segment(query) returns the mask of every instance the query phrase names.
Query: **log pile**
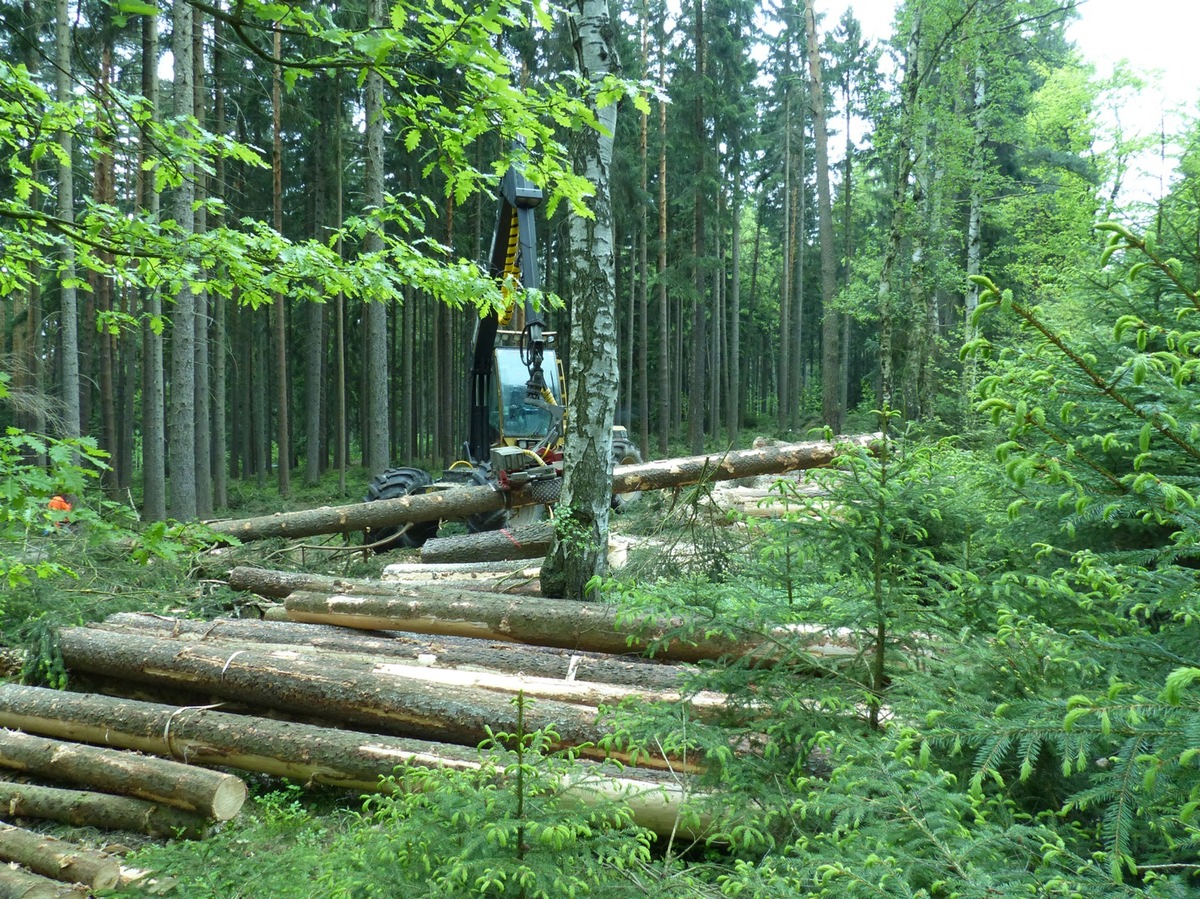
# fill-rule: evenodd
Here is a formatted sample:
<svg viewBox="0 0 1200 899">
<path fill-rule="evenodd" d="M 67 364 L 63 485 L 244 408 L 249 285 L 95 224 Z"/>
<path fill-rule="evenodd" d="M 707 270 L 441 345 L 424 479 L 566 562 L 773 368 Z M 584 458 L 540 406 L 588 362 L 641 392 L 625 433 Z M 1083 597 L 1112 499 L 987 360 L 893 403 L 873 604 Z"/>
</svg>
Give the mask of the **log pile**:
<svg viewBox="0 0 1200 899">
<path fill-rule="evenodd" d="M 229 820 L 239 812 L 247 794 L 245 782 L 234 775 L 113 748 L 107 739 L 93 741 L 110 745 L 99 746 L 48 737 L 17 719 L 8 719 L 0 728 L 0 767 L 5 773 L 0 781 L 0 818 L 6 822 L 31 819 L 168 836 L 203 837 L 210 822 Z M 120 861 L 113 855 L 42 835 L 9 823 L 0 823 L 0 861 L 22 865 L 19 870 L 0 865 L 0 896 L 45 897 L 90 896 L 92 891 L 114 889 L 120 880 Z M 26 782 L 33 779 L 89 788 L 83 790 Z M 56 698 L 64 694 L 46 690 L 40 692 Z M 32 690 L 7 684 L 1 689 Z"/>
<path fill-rule="evenodd" d="M 560 747 L 570 747 L 580 761 L 562 789 L 578 803 L 618 800 L 630 806 L 638 822 L 660 833 L 702 834 L 706 819 L 685 827 L 678 816 L 688 792 L 679 777 L 698 770 L 696 759 L 641 757 L 618 777 L 609 762 L 633 763 L 619 750 L 598 748 L 607 736 L 597 708 L 633 697 L 690 702 L 694 714 L 706 715 L 723 703 L 722 696 L 686 693 L 692 661 L 729 652 L 754 653 L 754 645 L 716 644 L 701 652 L 665 641 L 657 658 L 643 656 L 667 624 L 644 622 L 619 630 L 610 608 L 444 588 L 426 588 L 419 603 L 410 588 L 382 581 L 359 581 L 238 568 L 229 581 L 285 601 L 293 620 L 280 622 L 227 619 L 203 622 L 143 614 L 119 614 L 92 626 L 60 630 L 59 647 L 75 691 L 61 692 L 9 684 L 0 690 L 0 765 L 34 778 L 54 777 L 53 785 L 0 782 L 1 818 L 30 817 L 169 835 L 203 836 L 207 822 L 230 817 L 246 796 L 242 779 L 209 768 L 235 769 L 358 791 L 390 789 L 387 778 L 399 764 L 477 769 L 482 762 L 476 747 L 492 733 L 518 729 L 516 696 L 525 696 L 524 728 L 554 728 Z M 350 589 L 381 604 L 370 613 L 387 626 L 371 630 L 329 608 L 335 594 Z M 330 623 L 301 621 L 305 601 Z"/>
</svg>

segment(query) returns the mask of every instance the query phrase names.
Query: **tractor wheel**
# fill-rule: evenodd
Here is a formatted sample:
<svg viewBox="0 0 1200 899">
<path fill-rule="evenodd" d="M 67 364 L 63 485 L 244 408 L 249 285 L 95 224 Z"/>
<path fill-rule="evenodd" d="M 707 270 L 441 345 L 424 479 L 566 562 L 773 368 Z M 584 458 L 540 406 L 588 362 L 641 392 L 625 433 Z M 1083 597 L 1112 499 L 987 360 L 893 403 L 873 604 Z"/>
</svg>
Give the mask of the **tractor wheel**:
<svg viewBox="0 0 1200 899">
<path fill-rule="evenodd" d="M 621 438 L 614 438 L 612 447 L 613 466 L 641 464 L 643 460 L 637 446 L 627 439 Z M 619 513 L 623 511 L 640 497 L 640 492 L 634 492 L 623 494 L 614 494 L 612 498 L 612 508 Z"/>
<path fill-rule="evenodd" d="M 466 517 L 465 523 L 469 533 L 478 533 L 498 530 L 508 525 L 510 512 L 507 508 L 477 513 Z M 488 478 L 483 469 L 476 466 L 471 472 L 471 483 L 480 486 L 485 486 L 492 483 Z"/>
<path fill-rule="evenodd" d="M 403 467 L 386 470 L 372 478 L 364 502 L 399 498 L 410 495 L 425 492 L 425 488 L 433 483 L 432 479 L 424 470 Z M 435 521 L 421 521 L 364 531 L 364 543 L 369 544 L 379 544 L 374 547 L 375 552 L 383 552 L 397 548 L 418 548 L 437 533 L 439 523 Z"/>
</svg>

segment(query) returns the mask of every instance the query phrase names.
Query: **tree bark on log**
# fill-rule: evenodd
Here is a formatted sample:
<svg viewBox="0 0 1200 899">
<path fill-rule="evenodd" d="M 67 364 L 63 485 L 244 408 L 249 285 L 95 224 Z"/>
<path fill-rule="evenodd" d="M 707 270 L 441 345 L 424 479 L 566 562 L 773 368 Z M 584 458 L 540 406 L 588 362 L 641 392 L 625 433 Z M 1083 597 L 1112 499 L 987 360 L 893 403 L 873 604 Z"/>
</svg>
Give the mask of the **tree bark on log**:
<svg viewBox="0 0 1200 899">
<path fill-rule="evenodd" d="M 206 819 L 194 814 L 148 801 L 102 793 L 0 781 L 0 819 L 29 818 L 50 820 L 75 826 L 127 831 L 161 837 L 203 838 L 209 829 Z M 21 728 L 47 736 L 62 736 L 46 732 L 39 728 Z"/>
<path fill-rule="evenodd" d="M 185 708 L 8 684 L 0 687 L 0 723 L 20 723 L 22 727 L 40 733 L 188 759 L 197 764 L 218 765 L 366 792 L 394 789 L 395 783 L 382 780 L 402 765 L 477 771 L 481 758 L 476 750 L 448 744 L 398 738 L 232 714 L 200 708 Z M 635 822 L 665 837 L 677 829 L 682 835 L 699 836 L 708 825 L 706 818 L 694 828 L 680 827 L 679 812 L 688 792 L 667 775 L 639 771 L 641 779 L 611 777 L 580 762 L 576 773 L 564 780 L 564 789 L 574 800 L 590 806 L 606 800 L 626 803 L 634 813 Z M 9 802 L 7 788 L 45 790 L 0 782 L 0 802 Z"/>
<path fill-rule="evenodd" d="M 108 890 L 116 887 L 120 879 L 120 863 L 115 857 L 61 840 L 40 834 L 9 824 L 0 823 L 0 860 L 18 863 L 36 874 L 70 884 L 85 884 L 95 890 Z"/>
<path fill-rule="evenodd" d="M 661 661 L 695 662 L 725 658 L 748 658 L 757 663 L 771 663 L 780 656 L 781 648 L 756 636 L 740 639 L 705 633 L 703 621 L 690 622 L 678 617 L 663 621 L 646 618 L 619 623 L 615 606 L 564 600 L 502 596 L 467 591 L 398 589 L 393 596 L 312 593 L 303 591 L 290 594 L 284 605 L 292 620 L 374 630 L 393 629 L 416 633 L 456 635 L 614 654 L 633 652 L 648 654 Z M 802 653 L 831 663 L 859 655 L 855 646 L 829 642 L 817 627 L 807 631 L 796 628 L 779 632 L 779 642 L 788 641 L 798 656 Z M 670 631 L 693 623 L 697 642 L 671 638 Z"/>
<path fill-rule="evenodd" d="M 227 574 L 226 581 L 232 589 L 251 592 L 264 597 L 282 599 L 295 590 L 320 590 L 328 592 L 386 590 L 397 584 L 431 583 L 455 588 L 504 593 L 528 589 L 536 593 L 539 566 L 506 562 L 482 562 L 456 565 L 426 564 L 392 564 L 384 568 L 381 580 L 353 579 L 333 576 L 288 572 L 238 565 Z"/>
<path fill-rule="evenodd" d="M 158 802 L 221 821 L 231 818 L 239 811 L 246 797 L 246 784 L 235 776 L 206 770 L 162 759 L 144 757 L 121 751 L 64 743 L 11 730 L 0 730 L 0 764 L 8 768 L 90 786 L 102 791 Z"/>
<path fill-rule="evenodd" d="M 67 669 L 119 677 L 137 682 L 208 691 L 215 696 L 371 728 L 393 734 L 475 746 L 487 739 L 487 730 L 512 733 L 517 729 L 517 710 L 509 697 L 481 689 L 409 682 L 394 685 L 370 674 L 365 675 L 302 659 L 282 660 L 254 650 L 230 652 L 202 645 L 181 646 L 180 642 L 80 628 L 60 630 L 60 647 Z M 595 725 L 595 709 L 546 699 L 526 708 L 526 727 L 531 730 L 552 727 L 560 734 L 559 747 L 577 746 L 585 757 L 626 761 L 620 753 L 610 753 L 594 746 L 606 733 Z M 662 759 L 642 759 L 643 765 L 670 766 Z"/>
<path fill-rule="evenodd" d="M 91 894 L 91 890 L 82 885 L 67 885 L 21 869 L 0 865 L 0 899 L 87 899 Z"/>
<path fill-rule="evenodd" d="M 380 779 L 411 759 L 439 758 L 444 765 L 452 767 L 475 764 L 479 757 L 474 749 L 236 714 L 199 707 L 183 707 L 10 684 L 0 686 L 0 723 L 47 736 L 145 752 L 197 765 L 226 767 L 284 777 L 306 784 L 318 784 L 362 791 L 378 791 Z"/>
<path fill-rule="evenodd" d="M 553 540 L 553 525 L 547 521 L 523 527 L 507 528 L 464 535 L 430 539 L 421 547 L 420 554 L 423 562 L 433 563 L 478 562 L 493 562 L 541 558 L 545 557 Z"/>
<path fill-rule="evenodd" d="M 237 652 L 253 652 L 269 660 L 301 663 L 319 668 L 330 667 L 358 676 L 374 678 L 401 688 L 404 683 L 418 682 L 424 685 L 439 685 L 474 688 L 514 696 L 519 693 L 540 701 L 546 699 L 592 707 L 615 704 L 628 698 L 640 696 L 650 701 L 687 702 L 696 709 L 711 709 L 724 703 L 725 696 L 714 693 L 701 693 L 684 700 L 677 684 L 674 690 L 651 690 L 644 685 L 619 685 L 589 681 L 577 676 L 566 678 L 537 676 L 522 670 L 517 672 L 489 670 L 478 660 L 466 670 L 437 665 L 433 654 L 421 654 L 425 657 L 382 659 L 376 654 L 300 645 L 283 645 L 227 638 L 201 641 L 178 639 L 180 646 L 202 645 L 227 655 Z M 102 627 L 90 629 L 117 634 L 148 636 L 147 632 Z"/>
<path fill-rule="evenodd" d="M 504 493 L 490 486 L 463 486 L 393 499 L 210 523 L 210 528 L 217 534 L 244 541 L 278 537 L 295 538 L 387 527 L 409 522 L 457 519 L 484 512 L 554 501 L 556 482 L 537 483 L 535 491 L 525 488 Z M 664 460 L 615 468 L 613 478 L 613 493 L 623 493 L 682 487 L 705 481 L 727 480 L 827 466 L 847 446 L 867 446 L 877 438 L 875 434 L 841 438 L 838 442 L 816 441 Z"/>
<path fill-rule="evenodd" d="M 688 666 L 664 664 L 646 660 L 626 660 L 607 654 L 573 652 L 555 647 L 540 647 L 510 642 L 447 636 L 422 636 L 393 631 L 361 631 L 327 625 L 239 619 L 218 619 L 208 622 L 137 613 L 117 613 L 92 628 L 138 633 L 189 641 L 237 641 L 284 646 L 305 646 L 398 660 L 435 664 L 440 667 L 484 669 L 550 678 L 590 681 L 662 691 L 679 689 L 694 669 Z"/>
</svg>

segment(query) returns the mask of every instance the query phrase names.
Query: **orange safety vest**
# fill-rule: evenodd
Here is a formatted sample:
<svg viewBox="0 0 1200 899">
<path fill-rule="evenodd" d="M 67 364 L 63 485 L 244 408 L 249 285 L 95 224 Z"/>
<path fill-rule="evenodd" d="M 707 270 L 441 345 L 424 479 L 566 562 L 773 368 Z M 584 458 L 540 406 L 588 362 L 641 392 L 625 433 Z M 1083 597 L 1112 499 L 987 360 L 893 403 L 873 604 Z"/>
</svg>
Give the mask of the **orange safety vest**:
<svg viewBox="0 0 1200 899">
<path fill-rule="evenodd" d="M 50 500 L 48 506 L 50 510 L 55 511 L 68 512 L 72 510 L 72 506 L 62 495 L 55 495 Z"/>
</svg>

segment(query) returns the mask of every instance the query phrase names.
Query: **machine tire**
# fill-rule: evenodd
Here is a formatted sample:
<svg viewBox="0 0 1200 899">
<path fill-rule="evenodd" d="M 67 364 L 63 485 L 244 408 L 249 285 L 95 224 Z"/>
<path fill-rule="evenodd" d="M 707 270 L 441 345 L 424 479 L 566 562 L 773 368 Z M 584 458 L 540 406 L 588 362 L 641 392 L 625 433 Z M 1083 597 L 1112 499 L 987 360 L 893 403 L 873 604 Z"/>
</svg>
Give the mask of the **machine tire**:
<svg viewBox="0 0 1200 899">
<path fill-rule="evenodd" d="M 643 460 L 639 449 L 633 442 L 623 438 L 614 438 L 612 446 L 613 466 L 641 464 Z M 612 498 L 612 509 L 619 513 L 638 500 L 641 495 L 639 491 L 625 494 L 614 494 Z"/>
<path fill-rule="evenodd" d="M 485 512 L 477 513 L 466 517 L 465 523 L 469 533 L 478 533 L 499 530 L 509 523 L 510 511 L 506 508 Z M 492 483 L 482 468 L 476 466 L 471 472 L 471 483 L 480 486 L 486 486 Z"/>
<path fill-rule="evenodd" d="M 420 469 L 401 467 L 386 470 L 372 478 L 364 502 L 399 498 L 421 492 L 433 482 L 429 474 Z M 418 548 L 437 533 L 439 523 L 434 521 L 408 523 L 394 527 L 387 527 L 364 531 L 364 542 L 368 544 L 379 543 L 374 552 L 380 553 L 397 548 Z"/>
</svg>

